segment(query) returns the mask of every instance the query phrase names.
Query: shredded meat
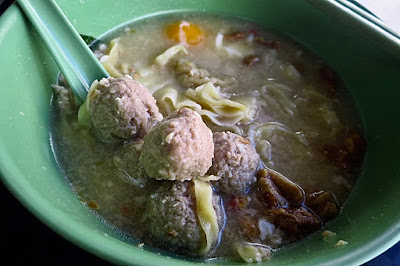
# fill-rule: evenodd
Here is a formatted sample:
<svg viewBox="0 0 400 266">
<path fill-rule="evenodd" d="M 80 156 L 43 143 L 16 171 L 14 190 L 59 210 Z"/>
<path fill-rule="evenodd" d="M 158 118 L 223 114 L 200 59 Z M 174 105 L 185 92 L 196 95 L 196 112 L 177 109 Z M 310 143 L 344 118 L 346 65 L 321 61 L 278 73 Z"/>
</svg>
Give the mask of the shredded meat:
<svg viewBox="0 0 400 266">
<path fill-rule="evenodd" d="M 182 86 L 186 88 L 194 88 L 209 82 L 213 83 L 215 86 L 219 86 L 225 88 L 226 88 L 234 84 L 235 80 L 233 77 L 223 76 L 225 77 L 216 77 L 212 76 L 208 70 L 199 67 L 193 63 L 185 59 L 174 60 L 171 64 L 171 66 L 176 75 L 177 79 Z"/>
</svg>

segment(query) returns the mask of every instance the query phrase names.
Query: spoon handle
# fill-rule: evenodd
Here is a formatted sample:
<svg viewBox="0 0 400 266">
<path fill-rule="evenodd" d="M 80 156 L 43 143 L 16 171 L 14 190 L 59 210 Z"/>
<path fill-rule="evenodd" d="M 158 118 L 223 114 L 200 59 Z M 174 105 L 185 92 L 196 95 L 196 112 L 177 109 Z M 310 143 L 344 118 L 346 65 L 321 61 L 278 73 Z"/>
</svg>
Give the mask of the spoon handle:
<svg viewBox="0 0 400 266">
<path fill-rule="evenodd" d="M 95 80 L 110 76 L 68 20 L 56 3 L 52 0 L 17 0 L 19 5 L 27 16 L 37 31 L 53 57 L 75 95 L 81 104 L 84 102 L 91 83 Z"/>
</svg>

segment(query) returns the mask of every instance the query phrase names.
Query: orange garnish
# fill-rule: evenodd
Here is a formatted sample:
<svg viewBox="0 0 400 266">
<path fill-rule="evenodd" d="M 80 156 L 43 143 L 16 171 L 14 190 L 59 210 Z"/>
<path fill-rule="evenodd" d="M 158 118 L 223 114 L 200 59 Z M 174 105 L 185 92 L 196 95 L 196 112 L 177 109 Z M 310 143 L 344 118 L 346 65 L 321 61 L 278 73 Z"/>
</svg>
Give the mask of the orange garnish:
<svg viewBox="0 0 400 266">
<path fill-rule="evenodd" d="M 176 22 L 167 26 L 166 31 L 168 38 L 176 42 L 178 42 L 182 44 L 186 44 L 193 45 L 200 43 L 205 37 L 204 31 L 197 25 L 190 22 L 185 21 L 181 20 L 183 21 Z"/>
</svg>

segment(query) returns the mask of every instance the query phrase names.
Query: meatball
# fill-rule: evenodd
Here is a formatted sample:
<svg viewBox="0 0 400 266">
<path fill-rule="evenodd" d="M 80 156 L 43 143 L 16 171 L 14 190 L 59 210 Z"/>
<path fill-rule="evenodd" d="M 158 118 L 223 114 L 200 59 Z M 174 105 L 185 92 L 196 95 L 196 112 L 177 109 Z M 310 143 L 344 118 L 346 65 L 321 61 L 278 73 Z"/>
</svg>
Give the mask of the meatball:
<svg viewBox="0 0 400 266">
<path fill-rule="evenodd" d="M 165 181 L 154 193 L 150 195 L 147 203 L 146 216 L 149 232 L 152 237 L 159 245 L 172 250 L 193 255 L 198 253 L 206 244 L 206 236 L 200 224 L 196 211 L 196 200 L 193 182 L 189 181 L 184 182 L 172 181 Z M 225 218 L 223 206 L 219 196 L 213 193 L 212 198 L 213 207 L 216 212 L 219 229 L 223 228 Z"/>
<path fill-rule="evenodd" d="M 148 180 L 145 175 L 143 168 L 139 163 L 139 159 L 143 144 L 143 139 L 135 142 L 131 141 L 124 142 L 122 150 L 117 155 L 113 157 L 114 165 L 127 176 L 127 179 L 132 183 L 138 186 L 142 187 L 146 184 Z"/>
<path fill-rule="evenodd" d="M 242 194 L 247 192 L 247 187 L 256 181 L 255 173 L 259 164 L 260 156 L 248 140 L 234 133 L 228 132 L 216 132 L 213 137 L 215 149 L 213 163 L 207 174 L 220 176 L 221 179 L 212 183 L 218 191 L 227 194 Z"/>
<path fill-rule="evenodd" d="M 214 147 L 211 130 L 207 127 L 198 113 L 188 108 L 183 108 L 173 113 L 151 129 L 144 139 L 143 149 L 141 154 L 139 160 L 147 175 L 156 179 L 163 180 L 177 180 L 179 181 L 190 180 L 206 174 L 212 163 L 212 159 L 214 155 Z"/>
<path fill-rule="evenodd" d="M 102 140 L 108 142 L 112 142 L 117 140 L 121 140 L 142 138 L 155 123 L 162 120 L 162 116 L 156 105 L 156 101 L 147 88 L 142 85 L 128 76 L 116 79 L 112 77 L 108 79 L 104 78 L 100 81 L 92 94 L 89 106 L 89 110 L 96 135 Z"/>
</svg>

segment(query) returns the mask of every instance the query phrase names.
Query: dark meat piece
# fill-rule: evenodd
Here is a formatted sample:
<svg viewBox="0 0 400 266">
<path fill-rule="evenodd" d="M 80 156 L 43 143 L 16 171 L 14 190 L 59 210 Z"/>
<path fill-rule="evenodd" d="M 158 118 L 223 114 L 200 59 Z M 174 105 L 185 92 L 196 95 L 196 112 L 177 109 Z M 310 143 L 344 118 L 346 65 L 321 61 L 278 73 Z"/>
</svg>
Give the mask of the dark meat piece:
<svg viewBox="0 0 400 266">
<path fill-rule="evenodd" d="M 328 145 L 323 148 L 322 152 L 323 156 L 330 160 L 334 161 L 339 169 L 344 170 L 350 171 L 356 168 L 360 167 L 363 159 L 366 148 L 366 142 L 363 137 L 353 130 L 349 129 L 350 130 L 346 130 L 343 143 L 341 146 L 333 145 Z"/>
<path fill-rule="evenodd" d="M 322 225 L 321 220 L 314 214 L 308 210 L 304 207 L 293 209 L 280 209 L 268 211 L 272 218 L 274 224 L 282 229 L 289 235 L 297 238 L 299 237 L 303 237 L 319 229 Z"/>
<path fill-rule="evenodd" d="M 313 211 L 325 222 L 330 220 L 336 217 L 339 213 L 338 203 L 334 194 L 328 191 L 318 191 L 320 192 L 315 192 L 310 194 L 306 196 L 306 206 L 310 208 Z"/>
<path fill-rule="evenodd" d="M 351 156 L 355 158 L 355 159 L 364 154 L 366 146 L 366 142 L 358 133 L 353 130 L 347 130 L 345 134 L 346 137 L 344 142 L 344 146 L 347 151 L 353 155 Z"/>
<path fill-rule="evenodd" d="M 261 62 L 261 58 L 255 55 L 252 55 L 248 56 L 243 59 L 243 63 L 247 66 L 249 67 L 253 65 Z"/>
<path fill-rule="evenodd" d="M 266 205 L 265 213 L 270 217 L 269 220 L 276 226 L 283 230 L 291 238 L 290 241 L 293 241 L 305 236 L 321 227 L 322 223 L 321 219 L 311 210 L 304 206 L 305 195 L 303 190 L 297 185 L 278 173 L 270 169 L 263 169 L 258 172 L 257 177 L 258 177 L 257 186 L 262 196 L 258 198 Z"/>
<path fill-rule="evenodd" d="M 269 48 L 276 49 L 278 50 L 280 47 L 280 41 L 272 40 L 265 40 L 264 38 L 260 37 L 256 37 L 254 40 L 255 43 Z"/>
<path fill-rule="evenodd" d="M 224 39 L 228 40 L 229 41 L 235 41 L 243 39 L 247 37 L 249 35 L 243 32 L 235 32 L 233 33 L 232 33 L 224 35 Z"/>
<path fill-rule="evenodd" d="M 328 91 L 329 95 L 333 96 L 336 95 L 337 89 L 337 81 L 333 72 L 333 71 L 326 67 L 321 67 L 319 73 L 320 71 L 321 78 L 328 88 Z"/>
<path fill-rule="evenodd" d="M 251 200 L 252 199 L 248 196 L 246 195 L 242 195 L 240 196 L 233 196 L 228 199 L 227 204 L 227 210 L 230 211 L 238 211 L 242 210 L 247 207 Z"/>
<path fill-rule="evenodd" d="M 253 241 L 258 240 L 260 236 L 260 231 L 258 227 L 257 220 L 256 218 L 249 215 L 247 215 L 239 218 L 238 222 L 239 224 L 239 230 L 238 234 L 246 237 L 248 240 Z"/>
<path fill-rule="evenodd" d="M 254 43 L 259 45 L 267 47 L 273 49 L 277 49 L 277 51 L 280 47 L 280 41 L 274 40 L 267 40 L 260 36 L 258 36 L 254 38 Z M 235 32 L 224 35 L 224 39 L 228 41 L 235 41 L 242 40 L 249 36 L 250 34 L 257 35 L 258 35 L 255 31 L 251 31 L 250 33 L 239 32 Z"/>
</svg>

